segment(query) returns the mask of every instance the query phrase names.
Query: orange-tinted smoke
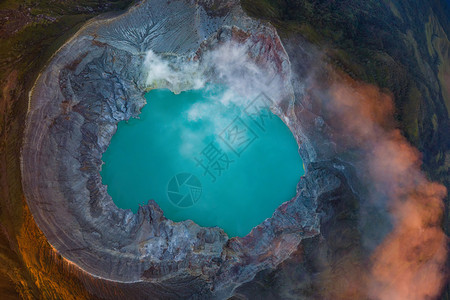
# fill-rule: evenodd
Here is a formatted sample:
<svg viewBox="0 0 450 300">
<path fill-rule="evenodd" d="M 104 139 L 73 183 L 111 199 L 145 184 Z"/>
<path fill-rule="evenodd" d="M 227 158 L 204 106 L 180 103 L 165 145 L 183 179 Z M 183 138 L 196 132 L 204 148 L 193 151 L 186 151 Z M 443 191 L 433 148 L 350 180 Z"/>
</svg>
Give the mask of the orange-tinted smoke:
<svg viewBox="0 0 450 300">
<path fill-rule="evenodd" d="M 420 153 L 412 146 L 408 142 L 394 126 L 393 114 L 394 106 L 391 97 L 374 86 L 358 83 L 347 77 L 339 75 L 333 81 L 328 91 L 328 102 L 324 104 L 328 112 L 329 124 L 343 136 L 347 147 L 364 149 L 364 172 L 372 187 L 370 201 L 383 201 L 392 219 L 393 229 L 371 255 L 371 267 L 368 272 L 367 297 L 371 299 L 406 300 L 434 299 L 439 293 L 446 279 L 445 266 L 447 255 L 447 237 L 441 227 L 443 212 L 443 200 L 446 195 L 446 187 L 428 180 L 420 169 L 421 161 Z"/>
</svg>

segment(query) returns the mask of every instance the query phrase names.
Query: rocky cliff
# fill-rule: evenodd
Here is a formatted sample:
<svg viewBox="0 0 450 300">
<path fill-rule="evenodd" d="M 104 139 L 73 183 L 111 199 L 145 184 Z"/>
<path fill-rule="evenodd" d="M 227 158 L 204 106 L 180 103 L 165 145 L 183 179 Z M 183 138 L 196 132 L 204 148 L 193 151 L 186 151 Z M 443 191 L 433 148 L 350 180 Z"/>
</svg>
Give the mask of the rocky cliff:
<svg viewBox="0 0 450 300">
<path fill-rule="evenodd" d="M 34 218 L 52 246 L 66 259 L 92 276 L 125 284 L 140 290 L 151 290 L 154 297 L 169 298 L 225 298 L 231 296 L 238 286 L 252 279 L 260 271 L 275 268 L 292 254 L 303 239 L 317 235 L 320 231 L 318 207 L 319 199 L 331 193 L 348 190 L 344 173 L 346 166 L 338 162 L 315 165 L 314 161 L 333 158 L 333 147 L 326 139 L 326 134 L 317 134 L 317 126 L 324 127 L 313 114 L 301 122 L 296 114 L 302 108 L 296 105 L 289 60 L 276 32 L 271 26 L 246 16 L 237 2 L 221 2 L 219 10 L 215 2 L 173 1 L 169 2 L 156 0 L 139 3 L 120 16 L 104 16 L 88 23 L 56 53 L 49 64 L 39 77 L 31 93 L 22 157 L 22 176 L 25 196 Z M 246 237 L 229 239 L 220 228 L 203 228 L 190 221 L 176 223 L 166 219 L 156 203 L 152 201 L 140 208 L 137 214 L 116 207 L 102 184 L 100 175 L 101 157 L 117 127 L 118 122 L 137 116 L 145 103 L 144 94 L 149 87 L 146 81 L 145 54 L 150 50 L 174 65 L 197 61 L 199 71 L 210 81 L 222 80 L 206 58 L 211 51 L 227 41 L 245 46 L 247 56 L 262 69 L 275 76 L 278 89 L 268 91 L 277 104 L 273 109 L 288 125 L 297 139 L 307 168 L 306 176 L 298 186 L 298 195 L 278 208 L 271 217 L 255 228 Z M 158 87 L 166 87 L 178 91 L 190 88 L 189 83 L 177 84 L 161 81 Z"/>
<path fill-rule="evenodd" d="M 367 205 L 368 190 L 374 189 L 361 144 L 353 141 L 351 132 L 339 132 L 343 125 L 335 122 L 337 110 L 325 110 L 331 74 L 322 74 L 322 57 L 300 36 L 291 32 L 308 33 L 308 28 L 283 24 L 278 30 L 290 32 L 281 42 L 275 30 L 269 24 L 247 17 L 236 1 L 154 1 L 140 2 L 122 15 L 105 15 L 88 23 L 56 53 L 39 77 L 31 93 L 22 156 L 22 179 L 25 196 L 34 218 L 54 249 L 46 252 L 47 243 L 25 210 L 17 248 L 30 274 L 16 277 L 22 293 L 32 297 L 25 283 L 34 281 L 45 297 L 68 297 L 133 299 L 154 298 L 174 299 L 245 298 L 367 299 L 368 295 L 366 283 L 368 256 L 392 228 L 383 206 L 374 209 Z M 201 74 L 211 81 L 223 80 L 209 63 L 208 54 L 221 45 L 231 41 L 246 48 L 246 55 L 263 70 L 276 74 L 277 89 L 272 90 L 271 97 L 277 100 L 274 110 L 288 125 L 296 138 L 307 170 L 305 178 L 299 183 L 297 196 L 279 207 L 272 216 L 245 237 L 229 239 L 219 228 L 202 228 L 189 221 L 176 223 L 166 219 L 152 200 L 135 215 L 115 207 L 100 180 L 101 155 L 108 145 L 119 121 L 137 116 L 145 101 L 142 94 L 150 87 L 146 81 L 145 62 L 147 51 L 151 50 L 172 65 L 195 61 Z M 177 91 L 191 88 L 188 80 L 184 84 L 158 83 L 158 87 L 167 87 Z M 302 21 L 309 9 L 285 10 L 299 13 Z M 37 240 L 44 250 L 35 251 L 36 246 L 26 242 Z M 57 285 L 55 274 L 70 283 Z M 15 243 L 5 229 L 2 239 Z M 421 241 L 416 229 L 415 236 L 420 249 Z M 343 36 L 340 32 L 326 31 L 328 34 Z M 13 210 L 11 204 L 1 212 Z M 437 41 L 431 40 L 431 52 Z M 396 269 L 392 267 L 388 270 L 395 275 Z M 407 249 L 408 243 L 402 243 L 402 249 Z M 389 171 L 383 174 L 387 178 L 392 175 Z M 430 253 L 418 258 L 431 258 Z M 15 82 L 12 73 L 8 82 Z M 427 240 L 427 249 L 434 245 Z"/>
</svg>

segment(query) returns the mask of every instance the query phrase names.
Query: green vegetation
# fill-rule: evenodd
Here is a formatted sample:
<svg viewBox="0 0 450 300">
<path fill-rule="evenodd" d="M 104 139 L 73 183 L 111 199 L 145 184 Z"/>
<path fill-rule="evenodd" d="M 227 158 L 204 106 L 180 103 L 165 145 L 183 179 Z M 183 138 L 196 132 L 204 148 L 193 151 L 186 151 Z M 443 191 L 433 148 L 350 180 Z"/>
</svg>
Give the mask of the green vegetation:
<svg viewBox="0 0 450 300">
<path fill-rule="evenodd" d="M 450 43 L 450 6 L 448 1 L 436 0 L 344 0 L 340 1 L 322 0 L 242 0 L 243 7 L 250 15 L 270 21 L 278 30 L 282 39 L 290 39 L 297 34 L 315 45 L 325 54 L 326 61 L 356 79 L 379 86 L 393 93 L 396 108 L 395 115 L 399 127 L 410 142 L 423 153 L 423 168 L 431 179 L 442 183 L 450 190 Z M 450 219 L 449 198 L 447 195 L 445 215 L 443 226 L 446 232 L 450 234 Z M 450 299 L 450 288 L 448 284 L 441 299 Z"/>
<path fill-rule="evenodd" d="M 20 166 L 20 150 L 28 101 L 28 94 L 39 72 L 55 51 L 87 20 L 105 11 L 121 9 L 125 8 L 130 1 L 117 0 L 108 2 L 99 0 L 63 1 L 42 0 L 38 1 L 29 1 L 5 0 L 0 3 L 0 179 L 0 272 L 0 292 L 3 299 L 48 299 L 58 297 L 66 299 L 94 299 L 86 291 L 75 275 L 71 273 L 69 267 L 60 256 L 56 255 L 36 225 L 25 203 L 21 187 Z"/>
<path fill-rule="evenodd" d="M 242 0 L 243 7 L 251 15 L 268 20 L 276 26 L 283 39 L 295 35 L 301 35 L 324 51 L 328 61 L 351 76 L 390 90 L 395 96 L 398 124 L 410 141 L 424 153 L 425 168 L 431 177 L 450 186 L 449 117 L 450 91 L 444 89 L 450 86 L 450 61 L 449 54 L 450 10 L 441 0 L 344 0 L 340 1 L 320 0 Z M 2 299 L 37 298 L 92 299 L 60 257 L 54 257 L 54 253 L 43 235 L 36 226 L 25 203 L 21 189 L 19 153 L 28 100 L 28 93 L 39 72 L 54 52 L 87 20 L 103 12 L 125 8 L 132 0 L 66 0 L 62 1 L 46 0 L 2 0 L 0 4 L 0 224 L 0 285 Z M 445 225 L 447 230 L 449 225 L 447 216 Z"/>
<path fill-rule="evenodd" d="M 283 39 L 288 39 L 294 35 L 298 34 L 317 46 L 325 55 L 328 62 L 355 78 L 391 91 L 395 100 L 398 125 L 408 139 L 423 153 L 424 168 L 432 179 L 442 182 L 450 186 L 450 166 L 442 153 L 449 153 L 450 139 L 450 125 L 449 120 L 450 104 L 448 87 L 450 83 L 450 43 L 447 35 L 450 31 L 450 9 L 443 1 L 435 0 L 420 1 L 416 0 L 367 0 L 363 1 L 355 0 L 332 1 L 324 0 L 242 0 L 243 7 L 250 15 L 270 21 L 278 30 Z"/>
</svg>

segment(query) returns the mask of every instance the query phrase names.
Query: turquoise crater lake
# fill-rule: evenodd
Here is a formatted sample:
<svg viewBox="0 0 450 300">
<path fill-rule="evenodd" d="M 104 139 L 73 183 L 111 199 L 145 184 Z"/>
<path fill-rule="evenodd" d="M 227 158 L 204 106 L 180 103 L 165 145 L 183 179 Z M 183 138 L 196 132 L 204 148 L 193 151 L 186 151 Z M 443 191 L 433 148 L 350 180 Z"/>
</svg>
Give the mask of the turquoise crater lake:
<svg viewBox="0 0 450 300">
<path fill-rule="evenodd" d="M 247 101 L 232 96 L 223 88 L 208 86 L 202 89 L 186 91 L 176 95 L 167 89 L 155 89 L 146 94 L 147 103 L 138 118 L 120 122 L 108 148 L 102 158 L 104 163 L 101 172 L 102 180 L 113 200 L 118 207 L 136 212 L 140 204 L 146 204 L 149 199 L 155 200 L 162 209 L 166 217 L 174 221 L 192 220 L 203 227 L 219 226 L 230 236 L 245 236 L 251 229 L 270 217 L 279 205 L 292 199 L 296 194 L 296 186 L 304 172 L 296 141 L 287 126 L 269 110 L 270 99 L 263 94 Z"/>
</svg>

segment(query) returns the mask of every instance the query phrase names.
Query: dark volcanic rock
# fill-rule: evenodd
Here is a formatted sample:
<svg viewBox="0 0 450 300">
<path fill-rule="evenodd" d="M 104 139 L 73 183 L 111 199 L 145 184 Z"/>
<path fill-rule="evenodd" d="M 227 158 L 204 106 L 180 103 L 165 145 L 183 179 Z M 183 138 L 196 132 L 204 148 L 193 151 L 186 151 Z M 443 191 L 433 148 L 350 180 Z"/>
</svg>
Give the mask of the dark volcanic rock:
<svg viewBox="0 0 450 300">
<path fill-rule="evenodd" d="M 91 275 L 116 282 L 121 289 L 133 292 L 136 297 L 167 298 L 227 298 L 236 293 L 250 297 L 251 283 L 241 286 L 259 275 L 274 272 L 300 257 L 305 244 L 322 243 L 321 249 L 337 250 L 340 241 L 333 242 L 336 216 L 347 210 L 350 222 L 354 222 L 355 195 L 348 182 L 349 166 L 335 159 L 335 145 L 330 142 L 330 132 L 323 120 L 304 106 L 308 102 L 297 100 L 303 97 L 298 87 L 300 78 L 292 78 L 290 61 L 275 30 L 270 26 L 247 17 L 236 1 L 155 1 L 140 2 L 123 15 L 96 19 L 85 26 L 57 52 L 48 66 L 39 77 L 31 94 L 26 134 L 22 154 L 23 185 L 27 201 L 37 223 L 55 249 L 64 257 Z M 278 103 L 272 109 L 287 123 L 297 140 L 308 172 L 298 186 L 298 196 L 279 207 L 272 216 L 242 238 L 230 238 L 219 228 L 203 228 L 191 221 L 173 222 L 165 218 L 162 211 L 154 201 L 140 207 L 137 214 L 117 208 L 100 180 L 101 155 L 107 148 L 119 121 L 137 117 L 145 103 L 144 92 L 151 87 L 146 81 L 145 55 L 150 49 L 173 66 L 196 61 L 197 71 L 211 81 L 227 80 L 214 69 L 208 55 L 226 42 L 243 45 L 250 60 L 273 76 L 278 88 L 267 92 Z M 166 81 L 158 82 L 158 87 L 167 87 L 176 92 L 192 88 L 188 78 L 177 83 Z M 108 295 L 92 286 L 92 291 L 110 299 L 121 295 Z"/>
</svg>

